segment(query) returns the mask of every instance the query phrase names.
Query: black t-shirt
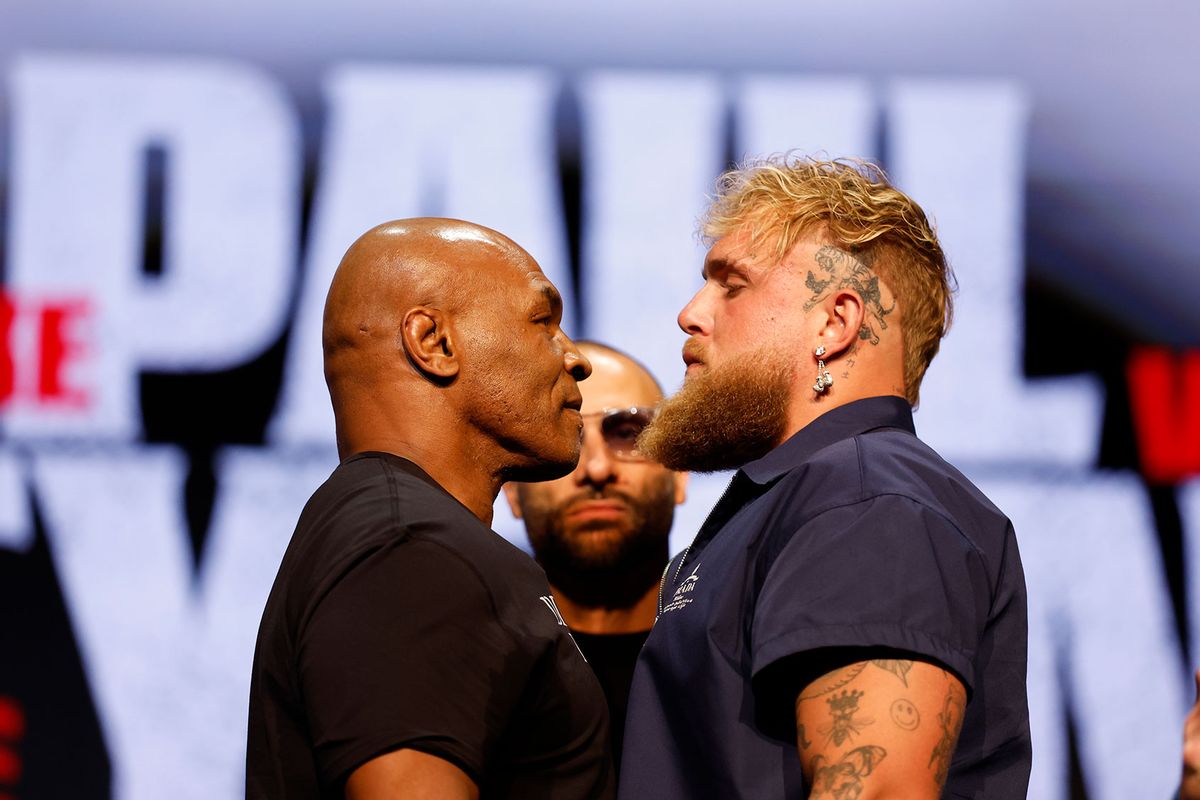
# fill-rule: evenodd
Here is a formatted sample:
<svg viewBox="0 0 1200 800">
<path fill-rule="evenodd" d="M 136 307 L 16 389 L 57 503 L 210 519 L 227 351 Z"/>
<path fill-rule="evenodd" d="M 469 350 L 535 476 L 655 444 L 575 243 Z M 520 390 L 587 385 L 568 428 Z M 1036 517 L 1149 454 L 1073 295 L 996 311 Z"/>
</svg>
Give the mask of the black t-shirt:
<svg viewBox="0 0 1200 800">
<path fill-rule="evenodd" d="M 619 772 L 626 712 L 636 660 L 650 632 L 646 631 L 618 634 L 594 634 L 575 632 L 574 637 L 599 681 L 606 697 L 608 705 L 614 759 Z"/>
<path fill-rule="evenodd" d="M 247 798 L 338 798 L 351 771 L 374 757 L 401 747 L 434 754 L 459 766 L 480 786 L 482 798 L 611 798 L 614 788 L 605 705 L 599 686 L 558 614 L 542 571 L 530 558 L 494 533 L 414 464 L 390 454 L 366 453 L 347 459 L 313 495 L 300 517 L 264 611 L 252 672 L 247 763 Z"/>
</svg>

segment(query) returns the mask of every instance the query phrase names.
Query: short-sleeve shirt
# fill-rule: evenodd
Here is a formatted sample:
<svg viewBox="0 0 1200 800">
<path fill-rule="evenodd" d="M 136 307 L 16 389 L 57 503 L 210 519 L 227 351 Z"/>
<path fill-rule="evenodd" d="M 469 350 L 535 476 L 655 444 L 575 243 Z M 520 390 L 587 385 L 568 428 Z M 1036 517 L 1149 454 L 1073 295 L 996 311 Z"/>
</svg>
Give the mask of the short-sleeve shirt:
<svg viewBox="0 0 1200 800">
<path fill-rule="evenodd" d="M 246 777 L 248 798 L 341 798 L 350 772 L 372 758 L 400 748 L 413 748 L 453 762 L 476 782 L 483 798 L 610 798 L 615 790 L 604 695 L 556 609 L 543 572 L 528 556 L 494 533 L 412 462 L 386 453 L 365 453 L 345 460 L 307 503 L 282 562 L 262 618 L 252 672 Z"/>
<path fill-rule="evenodd" d="M 626 727 L 620 791 L 621 798 L 787 798 L 807 796 L 793 733 L 767 723 L 781 712 L 791 717 L 794 698 L 773 696 L 761 679 L 770 667 L 830 648 L 883 648 L 938 665 L 956 675 L 968 690 L 968 704 L 943 796 L 1005 800 L 1025 797 L 1031 761 L 1026 685 L 1027 615 L 1023 572 L 1011 523 L 973 484 L 915 436 L 910 407 L 899 397 L 858 400 L 825 413 L 761 459 L 742 466 L 687 552 L 673 559 L 664 578 L 660 614 L 636 666 Z"/>
</svg>

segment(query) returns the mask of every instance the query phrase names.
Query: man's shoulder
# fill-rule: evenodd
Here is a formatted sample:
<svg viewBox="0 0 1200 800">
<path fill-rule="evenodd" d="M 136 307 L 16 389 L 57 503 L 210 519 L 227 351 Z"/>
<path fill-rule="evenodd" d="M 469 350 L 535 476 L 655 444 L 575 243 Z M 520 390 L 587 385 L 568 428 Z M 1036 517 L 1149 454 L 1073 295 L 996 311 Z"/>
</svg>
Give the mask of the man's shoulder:
<svg viewBox="0 0 1200 800">
<path fill-rule="evenodd" d="M 972 540 L 980 536 L 1003 535 L 1010 527 L 1008 519 L 971 480 L 910 431 L 896 428 L 877 428 L 836 442 L 818 451 L 784 479 L 784 492 L 812 516 L 829 509 L 856 507 L 887 515 L 894 506 L 918 506 L 936 514 Z"/>
<path fill-rule="evenodd" d="M 341 547 L 371 546 L 393 541 L 412 532 L 464 531 L 485 534 L 487 527 L 415 464 L 405 459 L 386 453 L 362 453 L 342 462 L 314 493 L 304 508 L 297 526 L 297 536 L 316 536 L 335 539 Z"/>
<path fill-rule="evenodd" d="M 401 566 L 406 559 L 429 565 L 431 557 L 441 565 L 427 577 L 432 580 L 472 577 L 492 594 L 509 581 L 542 578 L 540 570 L 527 555 L 495 533 L 412 463 L 386 453 L 358 455 L 340 464 L 322 486 L 317 489 L 302 512 L 281 567 L 277 583 L 310 605 L 361 566 L 384 561 Z"/>
<path fill-rule="evenodd" d="M 1007 518 L 977 486 L 974 482 L 927 444 L 911 433 L 892 429 L 882 429 L 857 436 L 865 496 L 876 496 L 887 494 L 901 495 L 953 518 L 968 514 L 980 521 L 989 520 L 1007 524 Z"/>
</svg>

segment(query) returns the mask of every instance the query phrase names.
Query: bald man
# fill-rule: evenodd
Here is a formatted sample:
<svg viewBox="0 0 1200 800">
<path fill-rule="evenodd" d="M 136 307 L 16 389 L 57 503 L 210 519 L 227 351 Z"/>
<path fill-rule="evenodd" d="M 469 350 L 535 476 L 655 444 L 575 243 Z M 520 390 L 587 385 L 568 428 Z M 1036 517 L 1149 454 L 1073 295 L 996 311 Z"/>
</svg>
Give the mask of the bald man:
<svg viewBox="0 0 1200 800">
<path fill-rule="evenodd" d="M 530 558 L 489 530 L 494 499 L 504 481 L 555 478 L 575 467 L 582 428 L 578 382 L 588 376 L 591 366 L 560 328 L 562 300 L 533 259 L 512 241 L 487 228 L 452 220 L 406 220 L 375 227 L 352 245 L 336 272 L 326 303 L 323 338 L 326 377 L 335 414 L 340 465 L 310 499 L 297 524 L 263 614 L 252 674 L 247 765 L 248 798 L 606 798 L 614 793 L 604 697 L 560 616 L 544 574 Z"/>
<path fill-rule="evenodd" d="M 688 473 L 675 472 L 644 456 L 636 447 L 637 437 L 653 417 L 655 407 L 662 399 L 662 390 L 649 372 L 629 355 L 603 344 L 582 341 L 577 344 L 594 370 L 582 387 L 585 430 L 579 465 L 569 474 L 552 482 L 506 484 L 505 492 L 515 516 L 523 519 L 536 561 L 545 569 L 557 604 L 603 688 L 608 701 L 615 760 L 619 759 L 627 703 L 636 659 L 655 621 L 659 580 L 669 557 L 668 540 L 676 505 L 684 500 Z"/>
</svg>

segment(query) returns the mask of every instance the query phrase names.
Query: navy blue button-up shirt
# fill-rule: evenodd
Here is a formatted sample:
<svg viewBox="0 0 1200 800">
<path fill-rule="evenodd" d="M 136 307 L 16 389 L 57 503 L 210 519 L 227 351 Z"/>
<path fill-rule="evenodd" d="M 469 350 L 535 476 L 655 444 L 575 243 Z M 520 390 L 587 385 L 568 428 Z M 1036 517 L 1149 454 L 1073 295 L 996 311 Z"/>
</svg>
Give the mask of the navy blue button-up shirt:
<svg viewBox="0 0 1200 800">
<path fill-rule="evenodd" d="M 742 466 L 687 552 L 673 559 L 664 578 L 660 614 L 636 668 L 628 713 L 620 798 L 797 798 L 805 793 L 794 733 L 772 730 L 763 720 L 793 711 L 791 699 L 768 696 L 758 679 L 770 665 L 826 647 L 884 647 L 939 664 L 961 678 L 970 698 L 943 796 L 1003 800 L 1025 797 L 1031 757 L 1026 690 L 1027 616 L 1023 572 L 1011 523 L 975 486 L 916 437 L 908 403 L 900 397 L 876 397 L 829 410 L 763 458 Z"/>
</svg>

